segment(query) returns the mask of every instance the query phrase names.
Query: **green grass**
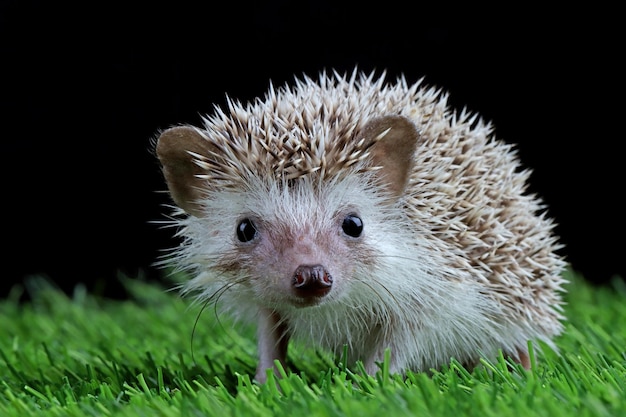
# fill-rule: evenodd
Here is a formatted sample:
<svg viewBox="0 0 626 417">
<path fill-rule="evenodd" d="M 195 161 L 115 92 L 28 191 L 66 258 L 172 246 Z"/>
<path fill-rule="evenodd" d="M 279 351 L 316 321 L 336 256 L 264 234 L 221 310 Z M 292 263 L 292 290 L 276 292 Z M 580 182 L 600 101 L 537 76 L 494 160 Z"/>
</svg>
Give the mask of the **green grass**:
<svg viewBox="0 0 626 417">
<path fill-rule="evenodd" d="M 127 301 L 100 299 L 78 288 L 71 298 L 40 281 L 32 302 L 20 306 L 13 298 L 0 301 L 0 417 L 51 416 L 302 416 L 403 416 L 407 415 L 494 416 L 626 416 L 626 288 L 620 280 L 612 287 L 593 287 L 569 272 L 570 283 L 566 309 L 569 319 L 565 334 L 557 340 L 561 356 L 549 350 L 538 356 L 530 372 L 508 364 L 504 359 L 487 363 L 470 373 L 454 362 L 447 368 L 433 374 L 411 373 L 404 379 L 390 374 L 384 365 L 376 376 L 366 376 L 358 369 L 348 369 L 327 355 L 302 346 L 294 346 L 289 355 L 290 364 L 282 379 L 260 386 L 249 380 L 255 365 L 254 329 L 234 325 L 223 318 L 220 323 L 209 308 L 200 316 L 192 344 L 191 337 L 194 323 L 200 308 L 159 287 L 136 280 L 127 280 L 135 299 Z"/>
</svg>

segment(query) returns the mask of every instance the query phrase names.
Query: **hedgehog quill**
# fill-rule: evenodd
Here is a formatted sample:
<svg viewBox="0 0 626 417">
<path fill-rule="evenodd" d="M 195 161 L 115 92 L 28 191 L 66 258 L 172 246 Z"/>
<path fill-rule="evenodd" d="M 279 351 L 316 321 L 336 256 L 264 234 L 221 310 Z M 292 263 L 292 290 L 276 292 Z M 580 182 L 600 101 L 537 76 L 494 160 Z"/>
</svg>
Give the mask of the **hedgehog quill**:
<svg viewBox="0 0 626 417">
<path fill-rule="evenodd" d="M 299 340 L 340 354 L 347 345 L 350 362 L 362 361 L 368 373 L 375 373 L 386 349 L 391 351 L 391 372 L 424 371 L 445 365 L 453 358 L 471 368 L 482 357 L 495 358 L 500 350 L 526 368 L 530 367 L 528 343 L 540 341 L 556 349 L 553 341 L 563 330 L 564 261 L 554 224 L 540 198 L 527 192 L 530 170 L 523 168 L 513 146 L 495 138 L 493 126 L 471 112 L 450 109 L 444 92 L 417 82 L 409 85 L 403 75 L 394 82 L 356 70 L 349 74 L 321 72 L 316 79 L 305 76 L 276 89 L 271 84 L 264 98 L 244 104 L 228 98 L 226 108 L 204 117 L 202 127 L 180 125 L 161 131 L 155 146 L 171 198 L 177 207 L 172 214 L 183 243 L 164 260 L 192 273 L 181 292 L 215 304 L 218 312 L 256 323 L 259 359 L 255 379 L 264 382 L 276 359 L 284 363 L 290 340 Z"/>
</svg>

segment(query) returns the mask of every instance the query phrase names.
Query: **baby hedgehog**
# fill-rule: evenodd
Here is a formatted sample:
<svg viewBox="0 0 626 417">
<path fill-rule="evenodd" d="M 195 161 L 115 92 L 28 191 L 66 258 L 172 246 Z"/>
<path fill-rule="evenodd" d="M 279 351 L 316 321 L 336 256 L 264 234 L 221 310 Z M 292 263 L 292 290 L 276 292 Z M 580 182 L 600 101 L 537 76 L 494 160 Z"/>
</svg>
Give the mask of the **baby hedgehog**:
<svg viewBox="0 0 626 417">
<path fill-rule="evenodd" d="M 193 273 L 181 289 L 240 319 L 257 322 L 259 361 L 255 380 L 266 381 L 268 369 L 285 360 L 290 338 L 340 354 L 347 345 L 349 363 L 361 360 L 368 373 L 374 373 L 389 348 L 391 372 L 424 371 L 447 364 L 453 358 L 471 367 L 482 357 L 495 358 L 500 352 L 529 368 L 528 341 L 541 341 L 554 349 L 553 338 L 562 331 L 563 258 L 558 253 L 560 246 L 542 200 L 526 191 L 530 170 L 521 169 L 514 147 L 492 137 L 493 127 L 465 110 L 459 113 L 447 107 L 447 94 L 419 82 L 409 85 L 403 75 L 394 82 L 355 70 L 351 74 L 321 73 L 317 80 L 305 76 L 281 88 L 270 87 L 264 98 L 245 104 L 227 99 L 227 111 L 216 106 L 215 113 L 203 119 L 204 127 L 178 126 L 162 131 L 155 146 L 171 196 L 177 207 L 172 215 L 183 242 L 165 259 Z"/>
</svg>

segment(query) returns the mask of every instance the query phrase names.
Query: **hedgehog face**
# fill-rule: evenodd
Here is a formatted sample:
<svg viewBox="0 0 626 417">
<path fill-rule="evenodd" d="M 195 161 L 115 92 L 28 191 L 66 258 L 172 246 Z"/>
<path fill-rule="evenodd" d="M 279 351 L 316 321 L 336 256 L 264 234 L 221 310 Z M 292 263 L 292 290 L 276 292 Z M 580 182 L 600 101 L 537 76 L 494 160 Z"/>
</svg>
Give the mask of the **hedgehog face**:
<svg viewBox="0 0 626 417">
<path fill-rule="evenodd" d="M 368 252 L 368 230 L 354 203 L 358 205 L 370 198 L 354 194 L 363 185 L 348 181 L 338 183 L 328 192 L 321 190 L 308 180 L 301 179 L 289 187 L 256 188 L 243 199 L 244 214 L 237 219 L 232 240 L 231 258 L 239 260 L 233 273 L 247 276 L 246 281 L 261 304 L 275 308 L 294 306 L 299 307 L 314 305 L 340 298 L 345 290 L 345 284 L 354 273 L 355 266 L 363 262 L 361 255 Z"/>
<path fill-rule="evenodd" d="M 333 180 L 332 184 L 316 181 L 314 176 L 303 177 L 289 183 L 264 183 L 259 179 L 250 183 L 251 187 L 244 193 L 227 190 L 208 190 L 197 211 L 198 216 L 190 216 L 185 222 L 184 232 L 189 244 L 184 245 L 187 262 L 192 258 L 199 268 L 224 283 L 239 283 L 245 288 L 247 299 L 263 306 L 281 310 L 316 305 L 337 300 L 348 295 L 350 281 L 365 268 L 370 268 L 379 255 L 376 245 L 376 234 L 370 233 L 386 221 L 380 215 L 389 204 L 387 196 L 379 193 L 372 174 L 362 176 L 352 176 Z"/>
<path fill-rule="evenodd" d="M 204 268 L 246 283 L 256 300 L 268 306 L 308 306 L 340 298 L 346 284 L 355 273 L 356 264 L 362 267 L 374 259 L 375 245 L 368 241 L 368 229 L 377 223 L 383 206 L 394 203 L 402 194 L 407 183 L 418 138 L 415 126 L 406 117 L 386 116 L 363 123 L 352 138 L 335 139 L 342 142 L 342 152 L 321 153 L 304 140 L 297 147 L 302 153 L 289 152 L 289 158 L 269 168 L 258 161 L 272 160 L 277 152 L 268 147 L 266 154 L 257 150 L 254 159 L 237 151 L 242 145 L 212 141 L 212 134 L 188 127 L 178 127 L 167 130 L 160 136 L 157 149 L 172 198 L 184 210 L 191 215 L 185 234 L 191 241 L 188 247 Z M 335 163 L 335 169 L 324 169 L 328 162 Z M 297 173 L 292 170 L 299 163 L 303 164 Z"/>
</svg>

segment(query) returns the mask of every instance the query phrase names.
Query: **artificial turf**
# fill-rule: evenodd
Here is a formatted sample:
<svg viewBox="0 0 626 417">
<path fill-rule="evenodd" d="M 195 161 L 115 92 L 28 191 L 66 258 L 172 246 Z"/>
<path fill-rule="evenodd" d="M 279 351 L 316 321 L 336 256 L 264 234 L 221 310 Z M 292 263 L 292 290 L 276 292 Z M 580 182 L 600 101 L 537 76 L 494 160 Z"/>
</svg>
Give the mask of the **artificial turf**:
<svg viewBox="0 0 626 417">
<path fill-rule="evenodd" d="M 405 378 L 389 374 L 384 362 L 378 375 L 366 376 L 359 367 L 347 369 L 340 359 L 306 346 L 292 346 L 289 353 L 289 368 L 280 379 L 261 385 L 251 382 L 256 360 L 254 329 L 234 324 L 224 317 L 218 318 L 209 310 L 205 310 L 194 327 L 200 308 L 159 285 L 128 278 L 124 279 L 133 297 L 123 301 L 97 297 L 78 286 L 70 297 L 42 280 L 32 279 L 29 302 L 18 302 L 20 287 L 0 303 L 0 417 L 51 416 L 301 416 L 431 416 L 595 416 L 626 416 L 626 286 L 622 279 L 601 287 L 591 285 L 569 270 L 565 309 L 568 319 L 564 334 L 557 339 L 560 354 L 547 349 L 533 357 L 533 367 L 529 372 L 504 360 L 485 361 L 470 373 L 453 360 L 447 368 L 431 373 L 409 373 Z"/>
</svg>

